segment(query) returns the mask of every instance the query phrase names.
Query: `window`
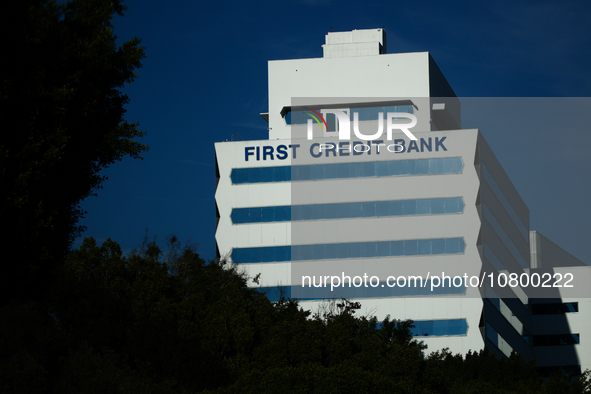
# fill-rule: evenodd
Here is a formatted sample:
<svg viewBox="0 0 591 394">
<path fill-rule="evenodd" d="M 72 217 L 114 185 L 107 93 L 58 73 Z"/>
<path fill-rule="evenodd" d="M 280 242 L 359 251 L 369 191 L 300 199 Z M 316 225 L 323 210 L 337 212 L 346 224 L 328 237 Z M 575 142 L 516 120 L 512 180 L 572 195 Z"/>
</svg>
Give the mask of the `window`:
<svg viewBox="0 0 591 394">
<path fill-rule="evenodd" d="M 556 335 L 533 335 L 533 346 L 560 346 L 580 344 L 579 334 L 558 334 Z"/>
<path fill-rule="evenodd" d="M 341 163 L 293 166 L 270 167 L 232 168 L 231 179 L 233 184 L 244 184 L 278 182 L 303 181 L 330 179 L 363 178 L 374 177 L 399 176 L 455 174 L 462 173 L 463 163 L 461 157 L 451 157 L 447 158 L 418 159 L 372 162 Z"/>
<path fill-rule="evenodd" d="M 414 337 L 428 336 L 451 336 L 466 335 L 468 326 L 465 319 L 452 319 L 448 320 L 438 320 L 418 321 L 414 321 L 413 324 L 415 327 L 410 329 Z"/>
<path fill-rule="evenodd" d="M 234 248 L 232 252 L 232 259 L 234 263 L 252 263 L 324 260 L 350 258 L 367 258 L 388 256 L 392 257 L 403 256 L 450 254 L 460 254 L 465 252 L 465 242 L 463 238 L 448 238 L 446 239 L 432 239 L 347 243 L 264 247 Z"/>
<path fill-rule="evenodd" d="M 574 313 L 578 312 L 578 302 L 571 302 L 567 303 L 551 303 L 531 304 L 531 310 L 533 315 L 548 315 L 557 314 Z"/>
<path fill-rule="evenodd" d="M 231 217 L 233 224 L 240 224 L 266 222 L 301 221 L 310 220 L 355 218 L 364 217 L 368 218 L 375 217 L 384 217 L 441 214 L 458 214 L 463 212 L 464 204 L 461 197 L 445 198 L 389 201 L 345 203 L 319 204 L 288 206 L 237 208 L 232 209 Z"/>
<path fill-rule="evenodd" d="M 343 111 L 349 114 L 350 121 L 354 120 L 354 113 L 357 112 L 359 117 L 359 121 L 377 121 L 379 112 L 383 113 L 383 117 L 385 118 L 389 112 L 407 113 L 412 114 L 414 113 L 414 109 L 412 105 L 387 105 L 383 106 L 361 107 L 352 107 Z M 300 107 L 296 110 L 287 107 L 282 111 L 282 115 L 287 125 L 303 125 L 307 124 L 308 119 L 314 119 L 308 114 L 312 111 L 306 108 Z M 326 114 L 325 119 L 328 127 L 328 131 L 337 131 L 336 124 L 337 124 L 335 114 Z M 313 108 L 320 113 L 320 107 Z"/>
</svg>

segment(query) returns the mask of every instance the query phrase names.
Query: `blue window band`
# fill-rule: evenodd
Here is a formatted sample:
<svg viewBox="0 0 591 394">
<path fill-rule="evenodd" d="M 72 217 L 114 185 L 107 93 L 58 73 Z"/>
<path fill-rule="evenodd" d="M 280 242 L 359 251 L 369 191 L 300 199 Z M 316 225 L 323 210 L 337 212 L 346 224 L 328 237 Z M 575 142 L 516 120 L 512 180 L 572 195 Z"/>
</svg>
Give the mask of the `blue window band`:
<svg viewBox="0 0 591 394">
<path fill-rule="evenodd" d="M 339 163 L 287 166 L 240 168 L 233 168 L 231 174 L 231 180 L 233 184 L 243 184 L 300 181 L 378 177 L 424 175 L 457 174 L 462 173 L 463 163 L 461 157 L 449 157 L 448 158 L 416 159 L 369 162 Z"/>
<path fill-rule="evenodd" d="M 359 117 L 359 121 L 377 121 L 379 113 L 383 113 L 383 118 L 389 112 L 409 113 L 413 115 L 414 109 L 412 105 L 396 105 L 394 106 L 386 106 L 368 107 L 350 108 L 349 111 L 351 121 L 353 121 L 353 113 L 357 112 Z M 287 125 L 298 124 L 307 124 L 307 120 L 312 118 L 308 114 L 311 110 L 295 111 L 288 110 L 284 117 Z M 332 118 L 334 124 L 334 115 L 328 114 L 327 118 Z M 334 130 L 334 127 L 329 126 L 329 130 Z M 326 119 L 328 123 L 330 119 Z"/>
<path fill-rule="evenodd" d="M 411 328 L 411 333 L 416 337 L 439 336 L 454 336 L 467 335 L 468 326 L 465 319 L 450 319 L 448 320 L 437 320 L 415 321 L 413 322 L 414 328 Z"/>
<path fill-rule="evenodd" d="M 238 264 L 253 263 L 280 262 L 359 258 L 386 257 L 428 255 L 459 254 L 464 253 L 465 247 L 465 242 L 463 238 L 449 238 L 445 239 L 430 239 L 370 242 L 347 243 L 304 245 L 264 247 L 234 248 L 231 257 L 233 262 Z"/>
<path fill-rule="evenodd" d="M 348 299 L 375 298 L 407 297 L 422 296 L 430 296 L 461 295 L 466 293 L 466 286 L 463 280 L 459 286 L 455 286 L 447 280 L 440 285 L 431 289 L 431 281 L 427 280 L 422 282 L 407 281 L 404 286 L 398 286 L 390 287 L 385 282 L 381 282 L 375 287 L 363 285 L 359 287 L 351 286 L 347 284 L 339 286 L 334 286 L 332 292 L 330 285 L 318 287 L 310 286 L 306 282 L 306 286 L 288 286 L 280 287 L 276 286 L 266 287 L 260 287 L 256 289 L 266 295 L 271 302 L 277 302 L 282 294 L 284 298 L 292 298 L 302 300 L 315 300 L 338 299 L 344 298 Z"/>
<path fill-rule="evenodd" d="M 344 203 L 318 204 L 304 205 L 244 208 L 233 208 L 231 215 L 231 219 L 234 224 L 299 221 L 325 219 L 334 219 L 372 217 L 384 217 L 418 215 L 449 214 L 463 213 L 464 204 L 461 197 L 454 198 L 417 199 L 409 200 L 383 201 Z"/>
<path fill-rule="evenodd" d="M 454 336 L 467 335 L 467 331 L 468 327 L 466 319 L 447 319 L 443 320 L 433 320 L 413 321 L 414 328 L 409 329 L 414 337 L 426 337 L 433 336 L 437 337 L 444 336 Z M 382 326 L 382 323 L 378 323 L 377 327 L 379 330 Z"/>
<path fill-rule="evenodd" d="M 576 333 L 571 334 L 566 334 L 544 335 L 533 335 L 533 346 L 558 346 L 575 345 L 580 343 L 580 334 Z"/>
</svg>

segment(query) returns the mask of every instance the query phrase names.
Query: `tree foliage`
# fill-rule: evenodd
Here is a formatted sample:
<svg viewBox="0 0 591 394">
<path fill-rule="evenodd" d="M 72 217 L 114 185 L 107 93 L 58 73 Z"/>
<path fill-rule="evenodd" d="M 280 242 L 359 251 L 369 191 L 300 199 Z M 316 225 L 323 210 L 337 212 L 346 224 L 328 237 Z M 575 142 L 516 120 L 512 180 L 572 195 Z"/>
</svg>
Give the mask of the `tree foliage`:
<svg viewBox="0 0 591 394">
<path fill-rule="evenodd" d="M 0 392 L 121 393 L 273 392 L 330 393 L 356 392 L 431 393 L 589 393 L 587 379 L 572 381 L 558 375 L 545 385 L 532 363 L 524 363 L 516 354 L 502 361 L 484 351 L 461 356 L 445 351 L 425 355 L 425 347 L 410 335 L 411 322 L 386 319 L 379 323 L 375 317 L 354 316 L 359 305 L 342 300 L 315 314 L 303 310 L 296 300 L 282 298 L 273 304 L 260 292 L 247 286 L 247 278 L 233 265 L 222 262 L 204 262 L 190 244 L 180 245 L 175 237 L 169 237 L 163 249 L 147 237 L 141 249 L 125 257 L 118 244 L 109 240 L 100 245 L 88 237 L 79 249 L 72 251 L 62 267 L 48 302 L 49 314 L 32 302 L 11 304 L 0 310 Z"/>
<path fill-rule="evenodd" d="M 3 136 L 0 142 L 0 220 L 7 232 L 2 244 L 4 251 L 17 250 L 18 261 L 4 260 L 1 287 L 7 297 L 21 298 L 42 292 L 55 262 L 63 257 L 80 230 L 77 224 L 83 213 L 78 203 L 100 188 L 104 178 L 99 171 L 128 155 L 137 159 L 147 147 L 133 139 L 144 135 L 137 126 L 124 120 L 125 106 L 129 99 L 120 89 L 127 83 L 132 81 L 144 55 L 139 39 L 135 38 L 118 46 L 113 31 L 112 19 L 124 11 L 121 1 L 79 0 L 64 2 L 41 0 L 22 0 L 7 3 L 3 12 L 2 35 L 3 60 L 1 64 L 0 117 L 3 121 Z"/>
</svg>

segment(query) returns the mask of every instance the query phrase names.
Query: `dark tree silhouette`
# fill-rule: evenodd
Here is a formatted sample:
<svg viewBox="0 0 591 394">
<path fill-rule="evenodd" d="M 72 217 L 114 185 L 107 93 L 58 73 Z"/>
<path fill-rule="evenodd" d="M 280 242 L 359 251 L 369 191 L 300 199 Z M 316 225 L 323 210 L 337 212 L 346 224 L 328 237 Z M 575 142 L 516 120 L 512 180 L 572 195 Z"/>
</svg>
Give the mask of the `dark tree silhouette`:
<svg viewBox="0 0 591 394">
<path fill-rule="evenodd" d="M 136 159 L 148 147 L 133 140 L 145 134 L 137 129 L 137 124 L 124 121 L 124 106 L 129 99 L 120 89 L 137 75 L 133 71 L 140 66 L 144 53 L 137 37 L 117 47 L 112 21 L 115 15 L 121 15 L 125 8 L 119 0 L 78 0 L 59 3 L 45 0 L 20 0 L 7 3 L 1 17 L 3 59 L 0 63 L 0 118 L 3 122 L 0 143 L 0 222 L 5 230 L 1 244 L 4 254 L 0 279 L 1 305 L 11 298 L 39 298 L 46 289 L 53 268 L 63 257 L 81 230 L 77 223 L 83 213 L 78 203 L 99 189 L 104 178 L 99 171 L 128 155 Z"/>
</svg>

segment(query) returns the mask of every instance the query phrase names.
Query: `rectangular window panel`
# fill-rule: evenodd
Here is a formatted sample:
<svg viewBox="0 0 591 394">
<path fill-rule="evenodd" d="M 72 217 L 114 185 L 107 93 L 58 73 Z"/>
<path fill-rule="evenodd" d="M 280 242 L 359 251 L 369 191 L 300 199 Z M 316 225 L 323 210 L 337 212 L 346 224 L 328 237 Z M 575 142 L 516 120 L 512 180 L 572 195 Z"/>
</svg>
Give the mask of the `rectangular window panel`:
<svg viewBox="0 0 591 394">
<path fill-rule="evenodd" d="M 334 219 L 338 218 L 338 204 L 323 204 L 324 208 L 324 218 L 329 219 Z"/>
<path fill-rule="evenodd" d="M 251 208 L 249 214 L 249 219 L 250 223 L 257 223 L 261 222 L 262 212 L 262 208 Z"/>
<path fill-rule="evenodd" d="M 402 201 L 402 214 L 405 215 L 416 215 L 417 211 L 417 204 L 416 200 L 405 200 L 407 201 Z"/>
<path fill-rule="evenodd" d="M 375 163 L 375 175 L 378 177 L 390 176 L 389 167 L 389 162 L 387 161 L 379 161 Z"/>
<path fill-rule="evenodd" d="M 432 254 L 432 240 L 419 240 L 418 243 L 418 254 L 421 255 L 428 255 Z"/>
<path fill-rule="evenodd" d="M 390 242 L 379 242 L 377 243 L 376 252 L 376 256 L 378 257 L 382 257 L 391 256 L 390 246 Z"/>
<path fill-rule="evenodd" d="M 444 213 L 461 213 L 463 210 L 463 202 L 461 198 L 447 198 L 442 200 L 444 200 Z"/>
<path fill-rule="evenodd" d="M 414 328 L 411 328 L 411 333 L 415 336 L 419 337 L 438 336 L 452 336 L 467 335 L 467 324 L 465 319 L 451 319 L 449 320 L 439 320 L 417 321 L 413 321 Z"/>
<path fill-rule="evenodd" d="M 275 257 L 277 262 L 291 261 L 291 247 L 289 246 L 280 246 L 278 247 L 274 247 L 275 251 Z"/>
<path fill-rule="evenodd" d="M 231 175 L 231 180 L 233 184 L 241 184 L 248 183 L 248 177 L 249 169 L 245 168 L 240 168 L 242 169 L 233 169 Z"/>
<path fill-rule="evenodd" d="M 291 213 L 292 221 L 297 221 L 304 220 L 303 217 L 303 213 L 304 209 L 303 206 L 292 206 L 291 209 Z"/>
<path fill-rule="evenodd" d="M 262 248 L 258 247 L 256 248 L 250 248 L 250 258 L 251 262 L 263 262 L 263 250 L 267 248 Z"/>
<path fill-rule="evenodd" d="M 390 241 L 390 255 L 393 256 L 403 256 L 404 254 L 404 241 Z"/>
<path fill-rule="evenodd" d="M 324 178 L 322 179 L 334 179 L 339 178 L 337 171 L 337 167 L 334 165 L 324 165 L 322 166 L 324 169 Z"/>
<path fill-rule="evenodd" d="M 446 252 L 446 240 L 444 239 L 433 239 L 431 243 L 432 249 L 432 254 L 437 254 L 435 255 L 441 254 L 445 254 Z"/>
<path fill-rule="evenodd" d="M 365 202 L 360 204 L 361 206 L 361 216 L 364 217 L 375 217 L 376 215 L 376 203 L 374 202 Z"/>
<path fill-rule="evenodd" d="M 337 254 L 334 258 L 339 259 L 350 258 L 351 254 L 350 248 L 350 244 L 335 244 L 337 248 Z"/>
<path fill-rule="evenodd" d="M 531 310 L 533 315 L 548 315 L 557 314 L 574 313 L 578 312 L 578 302 L 572 302 L 568 303 L 541 303 L 531 304 Z"/>
<path fill-rule="evenodd" d="M 390 201 L 388 205 L 388 216 L 400 216 L 404 214 L 403 207 L 403 201 Z"/>
<path fill-rule="evenodd" d="M 273 222 L 277 221 L 275 217 L 275 208 L 277 207 L 264 207 L 259 209 L 261 209 L 261 222 Z"/>
<path fill-rule="evenodd" d="M 363 243 L 350 243 L 349 246 L 349 258 L 359 258 L 363 257 Z"/>
<path fill-rule="evenodd" d="M 364 163 L 359 163 L 359 165 L 361 169 L 361 176 L 364 177 L 372 177 L 376 176 L 375 166 L 375 162 L 362 162 Z M 362 148 L 357 148 L 360 149 Z"/>
<path fill-rule="evenodd" d="M 349 213 L 349 218 L 357 218 L 362 217 L 362 207 L 360 203 L 343 203 L 348 207 L 347 209 Z"/>
<path fill-rule="evenodd" d="M 562 346 L 575 345 L 580 343 L 580 338 L 579 334 L 559 334 L 555 335 L 533 335 L 533 346 Z"/>
<path fill-rule="evenodd" d="M 260 178 L 259 182 L 263 183 L 267 183 L 274 182 L 274 167 L 264 167 L 260 169 Z"/>
<path fill-rule="evenodd" d="M 261 182 L 261 178 L 262 168 L 249 168 L 248 177 L 248 182 L 251 183 L 259 183 Z"/>
<path fill-rule="evenodd" d="M 486 337 L 497 347 L 498 347 L 499 341 L 498 342 L 499 336 L 496 330 L 488 323 L 486 323 Z"/>
<path fill-rule="evenodd" d="M 376 216 L 379 217 L 385 217 L 390 216 L 389 209 L 389 202 L 387 201 L 377 201 L 379 202 L 375 202 Z"/>
<path fill-rule="evenodd" d="M 430 173 L 433 174 L 444 174 L 445 172 L 445 167 L 444 165 L 445 161 L 440 159 L 429 159 L 430 165 L 429 163 Z"/>
<path fill-rule="evenodd" d="M 391 256 L 408 256 L 457 253 L 462 253 L 464 246 L 464 241 L 460 238 L 455 239 L 387 241 L 356 243 L 326 244 L 247 248 L 235 248 L 232 252 L 232 259 L 236 264 L 281 261 L 300 261 L 334 259 L 361 258 L 367 258 Z M 445 243 L 445 253 L 440 253 L 443 247 Z M 448 244 L 456 245 L 450 248 Z"/>
<path fill-rule="evenodd" d="M 310 174 L 311 172 L 310 179 L 314 180 L 325 179 L 324 176 L 324 168 L 327 166 L 319 165 L 311 165 L 311 169 Z"/>
<path fill-rule="evenodd" d="M 421 200 L 416 200 L 416 214 L 419 215 L 427 215 L 431 213 L 431 200 L 429 199 L 419 199 Z"/>
<path fill-rule="evenodd" d="M 363 244 L 363 257 L 365 258 L 369 258 L 376 257 L 377 255 L 377 243 L 373 242 L 367 242 Z"/>
<path fill-rule="evenodd" d="M 325 210 L 326 208 L 326 204 L 312 204 L 314 205 L 310 205 L 310 216 L 309 220 L 326 219 L 326 214 Z"/>
<path fill-rule="evenodd" d="M 414 175 L 416 174 L 416 170 L 417 160 L 405 160 L 401 163 L 403 164 L 402 174 L 405 175 Z"/>
<path fill-rule="evenodd" d="M 304 165 L 302 166 L 296 166 L 294 167 L 299 167 L 299 173 L 298 171 L 297 176 L 296 180 L 300 180 L 304 181 L 311 180 L 312 178 L 312 165 Z"/>
<path fill-rule="evenodd" d="M 305 261 L 314 260 L 314 257 L 312 253 L 312 249 L 314 245 L 301 245 L 297 246 L 298 250 L 299 248 L 300 260 Z"/>
<path fill-rule="evenodd" d="M 339 258 L 340 255 L 341 257 L 341 248 L 340 244 L 329 244 L 325 245 L 325 255 L 327 259 L 335 259 Z"/>
<path fill-rule="evenodd" d="M 339 163 L 337 164 L 333 164 L 333 165 L 336 169 L 337 179 L 342 179 L 349 178 L 349 167 L 348 163 Z"/>
<path fill-rule="evenodd" d="M 418 159 L 420 160 L 416 160 L 416 170 L 415 174 L 418 175 L 422 175 L 429 174 L 430 167 L 429 160 L 430 159 Z"/>
<path fill-rule="evenodd" d="M 275 248 L 262 248 L 261 252 L 262 258 L 262 262 L 272 262 L 276 261 L 276 257 L 275 252 L 278 250 Z"/>
<path fill-rule="evenodd" d="M 301 220 L 309 220 L 313 219 L 312 212 L 312 206 L 310 205 L 302 205 L 301 207 L 300 205 L 301 213 Z"/>
<path fill-rule="evenodd" d="M 232 259 L 235 264 L 250 263 L 250 248 L 235 248 L 232 252 Z"/>
<path fill-rule="evenodd" d="M 404 243 L 404 255 L 406 256 L 410 256 L 417 255 L 418 253 L 418 240 L 405 240 Z"/>
<path fill-rule="evenodd" d="M 444 214 L 445 212 L 445 204 L 444 199 L 432 199 L 431 202 L 431 214 Z"/>
<path fill-rule="evenodd" d="M 403 175 L 404 173 L 404 168 L 403 161 L 390 161 L 389 164 L 389 174 L 390 176 L 394 176 Z"/>
<path fill-rule="evenodd" d="M 317 204 L 289 206 L 242 208 L 233 208 L 231 215 L 231 219 L 234 224 L 259 223 L 308 220 L 329 219 L 337 219 L 367 217 L 382 217 L 435 214 L 442 213 L 457 213 L 463 209 L 463 203 L 460 198 L 443 198 L 441 199 L 430 199 L 408 200 L 328 204 Z"/>
<path fill-rule="evenodd" d="M 231 217 L 232 222 L 235 224 L 249 223 L 249 210 L 248 208 L 236 209 L 236 208 L 232 210 Z"/>
<path fill-rule="evenodd" d="M 446 239 L 446 254 L 453 254 L 462 253 L 463 251 L 460 247 L 460 241 L 459 237 L 454 239 Z"/>
<path fill-rule="evenodd" d="M 325 245 L 321 244 L 317 245 L 312 245 L 311 248 L 311 259 L 314 260 L 326 259 L 328 258 L 326 254 L 325 247 Z"/>
<path fill-rule="evenodd" d="M 291 180 L 291 171 L 290 167 L 286 166 L 281 166 L 283 167 L 272 167 L 273 180 L 271 181 L 276 182 L 282 182 Z"/>
<path fill-rule="evenodd" d="M 329 113 L 325 115 L 325 120 L 328 128 L 327 131 L 336 131 L 336 125 L 337 121 L 336 119 L 336 115 L 331 113 Z"/>
<path fill-rule="evenodd" d="M 291 178 L 293 181 L 297 181 L 302 180 L 300 174 L 301 169 L 305 166 L 291 166 L 290 169 L 291 169 L 290 174 L 291 172 Z"/>
<path fill-rule="evenodd" d="M 362 177 L 362 173 L 361 170 L 362 166 L 358 164 L 361 164 L 359 163 L 347 163 L 349 171 L 349 178 L 357 178 Z"/>
<path fill-rule="evenodd" d="M 372 162 L 341 163 L 335 164 L 302 165 L 298 166 L 247 168 L 232 169 L 231 180 L 233 184 L 261 183 L 293 181 L 305 181 L 325 179 L 340 179 L 366 177 L 400 176 L 405 175 L 411 176 L 418 175 L 456 174 L 462 171 L 462 160 L 458 157 L 453 158 L 427 159 L 418 159 Z"/>
</svg>

